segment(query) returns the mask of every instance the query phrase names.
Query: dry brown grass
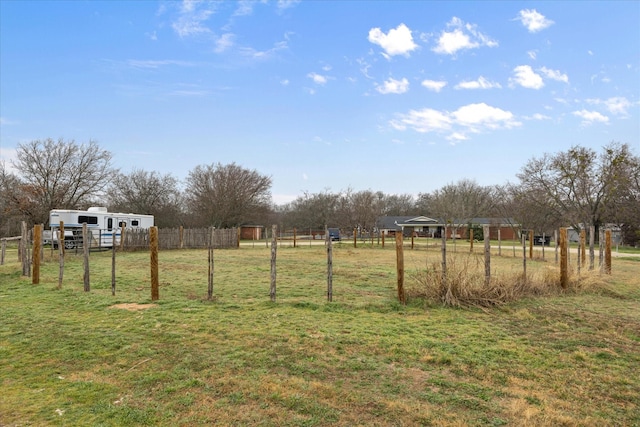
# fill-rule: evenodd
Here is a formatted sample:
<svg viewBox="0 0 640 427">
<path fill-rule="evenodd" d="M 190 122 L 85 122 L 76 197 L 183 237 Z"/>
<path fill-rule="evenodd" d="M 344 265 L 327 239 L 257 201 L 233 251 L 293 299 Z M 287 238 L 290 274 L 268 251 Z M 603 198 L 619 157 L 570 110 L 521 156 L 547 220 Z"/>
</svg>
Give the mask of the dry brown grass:
<svg viewBox="0 0 640 427">
<path fill-rule="evenodd" d="M 560 268 L 555 265 L 547 265 L 534 269 L 525 276 L 522 272 L 504 272 L 497 274 L 493 273 L 488 284 L 485 279 L 484 264 L 481 257 L 475 256 L 454 255 L 447 258 L 447 271 L 443 281 L 442 267 L 440 262 L 432 262 L 424 269 L 414 272 L 412 283 L 408 285 L 408 296 L 414 298 L 423 298 L 430 302 L 439 302 L 446 306 L 463 307 L 486 307 L 502 305 L 522 298 L 553 295 L 603 289 L 605 284 L 600 275 L 592 271 L 580 274 L 573 274 L 570 278 L 567 288 L 562 289 L 560 283 Z"/>
</svg>

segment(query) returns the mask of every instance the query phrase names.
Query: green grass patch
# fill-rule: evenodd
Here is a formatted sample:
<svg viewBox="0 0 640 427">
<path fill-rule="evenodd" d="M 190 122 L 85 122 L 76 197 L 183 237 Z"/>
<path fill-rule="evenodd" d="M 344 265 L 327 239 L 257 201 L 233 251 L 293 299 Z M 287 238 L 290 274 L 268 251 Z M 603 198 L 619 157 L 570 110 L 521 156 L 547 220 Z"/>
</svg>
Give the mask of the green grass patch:
<svg viewBox="0 0 640 427">
<path fill-rule="evenodd" d="M 149 253 L 118 253 L 116 296 L 111 296 L 111 253 L 91 253 L 91 292 L 83 292 L 82 258 L 68 254 L 62 290 L 57 290 L 58 258 L 46 255 L 39 286 L 20 276 L 21 267 L 13 258 L 0 269 L 0 425 L 190 426 L 207 425 L 317 426 L 388 425 L 640 425 L 640 380 L 636 372 L 640 362 L 640 263 L 615 257 L 612 276 L 603 276 L 603 286 L 516 300 L 494 308 L 447 308 L 436 302 L 414 296 L 405 307 L 397 303 L 394 247 L 355 248 L 343 243 L 334 248 L 333 304 L 326 301 L 326 250 L 321 246 L 278 249 L 277 303 L 269 302 L 270 251 L 262 247 L 215 251 L 214 301 L 207 301 L 207 251 L 192 250 L 160 252 L 160 300 L 151 303 Z M 421 286 L 417 279 L 439 256 L 438 250 L 419 248 L 405 251 L 408 287 Z M 517 274 L 522 262 L 503 247 L 503 256 L 492 259 L 496 274 Z M 527 266 L 532 275 L 554 267 L 552 252 L 547 260 L 537 259 Z M 470 256 L 458 245 L 456 257 Z"/>
</svg>

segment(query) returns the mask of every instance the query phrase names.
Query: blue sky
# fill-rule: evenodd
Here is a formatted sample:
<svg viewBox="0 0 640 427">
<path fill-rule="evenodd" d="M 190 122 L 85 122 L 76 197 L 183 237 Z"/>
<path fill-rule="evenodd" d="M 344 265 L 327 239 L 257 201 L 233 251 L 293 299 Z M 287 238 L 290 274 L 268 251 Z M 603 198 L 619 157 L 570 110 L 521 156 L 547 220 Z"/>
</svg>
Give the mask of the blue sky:
<svg viewBox="0 0 640 427">
<path fill-rule="evenodd" d="M 393 194 L 429 192 L 466 177 L 485 185 L 516 181 L 516 174 L 528 159 L 580 144 L 597 149 L 613 141 L 629 143 L 640 155 L 640 1 L 575 2 L 261 1 L 249 2 L 157 1 L 28 1 L 0 0 L 0 155 L 9 167 L 17 144 L 47 137 L 87 141 L 92 139 L 114 154 L 114 164 L 126 173 L 136 168 L 172 174 L 182 180 L 195 165 L 233 162 L 272 177 L 274 202 L 284 203 L 307 191 L 373 190 Z"/>
</svg>

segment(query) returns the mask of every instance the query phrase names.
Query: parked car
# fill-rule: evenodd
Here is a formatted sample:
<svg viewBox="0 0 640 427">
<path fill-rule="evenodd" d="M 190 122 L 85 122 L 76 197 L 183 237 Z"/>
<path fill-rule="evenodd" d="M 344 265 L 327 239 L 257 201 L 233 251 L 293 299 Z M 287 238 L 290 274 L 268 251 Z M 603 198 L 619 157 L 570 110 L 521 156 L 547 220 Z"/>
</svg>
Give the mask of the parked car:
<svg viewBox="0 0 640 427">
<path fill-rule="evenodd" d="M 340 232 L 339 228 L 328 228 L 329 238 L 330 236 L 331 241 L 340 241 Z"/>
</svg>

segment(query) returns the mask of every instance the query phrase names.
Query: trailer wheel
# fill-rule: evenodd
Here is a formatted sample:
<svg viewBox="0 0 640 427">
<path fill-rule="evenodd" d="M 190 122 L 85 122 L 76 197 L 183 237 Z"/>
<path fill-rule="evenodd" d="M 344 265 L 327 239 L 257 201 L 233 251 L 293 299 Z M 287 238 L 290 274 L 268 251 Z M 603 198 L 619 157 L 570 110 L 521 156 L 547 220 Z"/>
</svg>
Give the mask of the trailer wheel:
<svg viewBox="0 0 640 427">
<path fill-rule="evenodd" d="M 65 249 L 74 249 L 76 245 L 74 240 L 66 240 L 65 239 L 64 244 Z"/>
</svg>

